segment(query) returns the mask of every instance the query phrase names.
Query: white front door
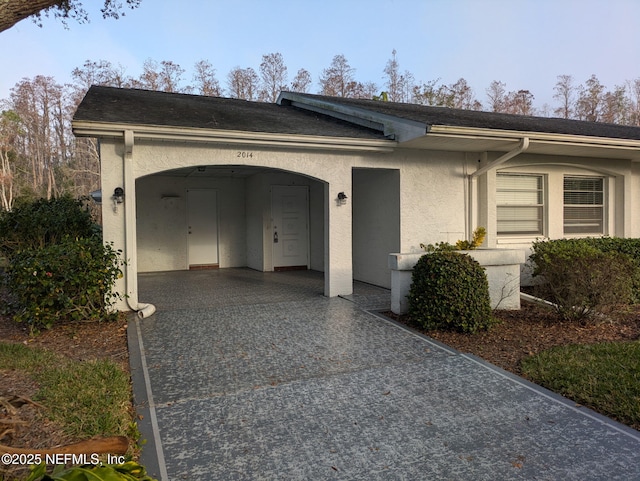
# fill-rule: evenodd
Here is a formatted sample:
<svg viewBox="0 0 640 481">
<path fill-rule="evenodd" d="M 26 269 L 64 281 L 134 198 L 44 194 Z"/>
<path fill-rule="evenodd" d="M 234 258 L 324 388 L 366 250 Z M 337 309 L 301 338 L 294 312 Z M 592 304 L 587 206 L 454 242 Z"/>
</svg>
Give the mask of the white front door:
<svg viewBox="0 0 640 481">
<path fill-rule="evenodd" d="M 218 267 L 218 232 L 217 209 L 217 194 L 215 190 L 207 189 L 188 189 L 187 194 L 188 216 L 188 263 L 190 268 L 195 267 Z"/>
<path fill-rule="evenodd" d="M 308 268 L 309 262 L 309 243 L 308 214 L 309 210 L 308 197 L 308 186 L 272 186 L 271 191 L 272 226 L 273 266 L 274 270 L 293 268 Z"/>
</svg>

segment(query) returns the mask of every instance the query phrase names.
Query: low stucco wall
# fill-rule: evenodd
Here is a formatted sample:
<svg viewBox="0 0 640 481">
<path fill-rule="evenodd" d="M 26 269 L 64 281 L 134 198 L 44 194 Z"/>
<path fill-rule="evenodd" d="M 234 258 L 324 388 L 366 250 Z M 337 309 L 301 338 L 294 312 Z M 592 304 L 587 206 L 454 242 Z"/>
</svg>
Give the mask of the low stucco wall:
<svg viewBox="0 0 640 481">
<path fill-rule="evenodd" d="M 520 267 L 525 261 L 525 251 L 513 249 L 480 249 L 469 251 L 459 251 L 471 256 L 484 268 L 488 279 L 492 309 L 516 310 L 520 308 Z M 408 312 L 408 296 L 412 280 L 412 271 L 417 261 L 426 253 L 412 253 L 408 254 L 392 253 L 389 257 L 389 267 L 391 271 L 391 310 L 396 314 L 403 314 Z"/>
</svg>

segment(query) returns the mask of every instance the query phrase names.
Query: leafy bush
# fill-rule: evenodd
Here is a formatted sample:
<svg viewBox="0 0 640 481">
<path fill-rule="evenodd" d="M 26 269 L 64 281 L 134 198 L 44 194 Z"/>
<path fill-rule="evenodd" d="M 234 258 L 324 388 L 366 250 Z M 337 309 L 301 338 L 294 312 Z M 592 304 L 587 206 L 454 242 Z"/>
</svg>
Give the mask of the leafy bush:
<svg viewBox="0 0 640 481">
<path fill-rule="evenodd" d="M 133 461 L 129 461 L 122 464 L 102 464 L 65 468 L 65 466 L 56 466 L 51 474 L 46 474 L 46 465 L 43 463 L 31 467 L 32 472 L 26 481 L 137 481 L 156 481 L 147 474 L 145 468 L 141 465 Z"/>
<path fill-rule="evenodd" d="M 99 238 L 94 236 L 90 238 L 64 238 L 58 243 L 36 250 L 32 249 L 22 250 L 13 255 L 7 271 L 8 283 L 15 309 L 14 319 L 19 322 L 25 321 L 36 329 L 43 327 L 50 328 L 57 320 L 98 320 L 108 318 L 114 315 L 108 311 L 111 304 L 118 295 L 111 291 L 115 281 L 121 274 L 117 253 L 110 244 L 105 246 Z"/>
<path fill-rule="evenodd" d="M 115 314 L 109 312 L 112 302 L 120 296 L 112 291 L 115 281 L 121 274 L 119 252 L 110 245 L 103 245 L 99 229 L 92 221 L 91 217 L 80 201 L 63 197 L 23 204 L 12 211 L 0 216 L 0 251 L 7 256 L 6 282 L 11 294 L 10 307 L 16 320 L 28 322 L 33 330 L 50 327 L 58 320 L 96 320 L 110 318 Z"/>
<path fill-rule="evenodd" d="M 472 241 L 464 240 L 459 240 L 453 245 L 447 242 L 439 242 L 435 244 L 428 244 L 428 245 L 421 243 L 420 246 L 425 252 L 445 251 L 468 250 L 472 250 L 476 249 L 482 245 L 486 236 L 486 229 L 483 227 L 478 227 L 473 231 Z"/>
<path fill-rule="evenodd" d="M 413 322 L 425 329 L 434 329 L 453 330 L 463 332 L 473 332 L 490 327 L 494 322 L 490 305 L 488 281 L 483 268 L 470 256 L 446 250 L 441 250 L 422 256 L 414 267 L 409 296 L 409 314 Z"/>
<path fill-rule="evenodd" d="M 632 301 L 635 303 L 640 303 L 640 239 L 636 238 L 603 237 L 597 238 L 585 238 L 574 241 L 584 242 L 606 253 L 616 253 L 626 255 L 631 261 L 635 267 L 632 279 Z"/>
<path fill-rule="evenodd" d="M 79 237 L 83 238 L 96 236 L 100 232 L 98 226 L 94 223 L 88 210 L 83 206 L 84 202 L 65 196 L 48 200 L 44 199 L 23 203 L 17 206 L 10 212 L 5 212 L 0 215 L 0 252 L 10 258 L 14 253 L 22 250 L 37 249 L 60 242 L 66 237 Z"/>
<path fill-rule="evenodd" d="M 561 239 L 563 240 L 540 241 L 534 242 L 532 246 L 533 252 L 529 259 L 534 263 L 533 276 L 541 281 L 536 287 L 537 295 L 555 304 L 555 308 L 563 319 L 572 320 L 582 319 L 596 312 L 605 313 L 622 304 L 629 303 L 632 298 L 634 278 L 637 278 L 637 271 L 628 255 L 614 251 L 604 252 L 596 247 L 590 239 Z"/>
</svg>

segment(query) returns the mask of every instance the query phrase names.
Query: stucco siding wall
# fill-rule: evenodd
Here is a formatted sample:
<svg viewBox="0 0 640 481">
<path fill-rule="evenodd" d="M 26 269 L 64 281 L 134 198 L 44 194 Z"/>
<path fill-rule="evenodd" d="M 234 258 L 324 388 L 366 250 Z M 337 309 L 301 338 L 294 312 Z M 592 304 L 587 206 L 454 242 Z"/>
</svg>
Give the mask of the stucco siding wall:
<svg viewBox="0 0 640 481">
<path fill-rule="evenodd" d="M 264 270 L 264 263 L 263 240 L 265 229 L 264 225 L 265 211 L 264 193 L 262 190 L 262 184 L 258 175 L 249 176 L 245 181 L 246 189 L 246 251 L 247 267 L 260 271 Z"/>
<path fill-rule="evenodd" d="M 464 155 L 459 153 L 437 152 L 408 152 L 397 157 L 400 167 L 401 240 L 400 251 L 406 253 L 421 252 L 420 243 L 453 242 L 465 238 L 465 196 Z"/>
<path fill-rule="evenodd" d="M 353 273 L 354 279 L 389 288 L 391 287 L 391 278 L 388 266 L 388 257 L 390 253 L 400 251 L 400 174 L 398 170 L 375 169 L 353 169 L 353 193 L 352 197 L 353 213 Z"/>
<path fill-rule="evenodd" d="M 243 179 L 225 177 L 194 179 L 161 175 L 154 175 L 137 180 L 137 230 L 138 268 L 139 272 L 146 272 L 187 269 L 189 265 L 187 247 L 187 189 L 211 189 L 217 192 L 218 247 L 219 263 L 220 268 L 247 266 L 246 255 L 245 188 Z"/>
<path fill-rule="evenodd" d="M 136 182 L 137 203 L 137 238 L 138 268 L 140 272 L 146 272 L 176 270 L 183 270 L 188 268 L 187 249 L 186 183 L 185 179 L 165 177 L 150 177 L 141 179 Z"/>
</svg>

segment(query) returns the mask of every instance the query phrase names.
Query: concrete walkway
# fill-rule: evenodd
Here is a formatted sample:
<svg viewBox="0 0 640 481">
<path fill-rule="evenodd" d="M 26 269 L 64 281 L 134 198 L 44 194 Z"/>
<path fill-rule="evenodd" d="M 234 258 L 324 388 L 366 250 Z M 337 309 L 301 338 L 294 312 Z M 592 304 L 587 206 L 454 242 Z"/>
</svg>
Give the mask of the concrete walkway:
<svg viewBox="0 0 640 481">
<path fill-rule="evenodd" d="M 140 301 L 154 303 L 159 311 L 150 318 L 128 324 L 135 401 L 145 445 L 141 461 L 161 480 L 492 480 L 640 480 L 640 433 L 601 416 L 479 360 L 450 349 L 364 309 L 388 307 L 389 291 L 357 283 L 350 299 L 322 297 L 323 275 L 314 272 L 262 273 L 244 269 L 214 270 L 140 275 Z"/>
</svg>

